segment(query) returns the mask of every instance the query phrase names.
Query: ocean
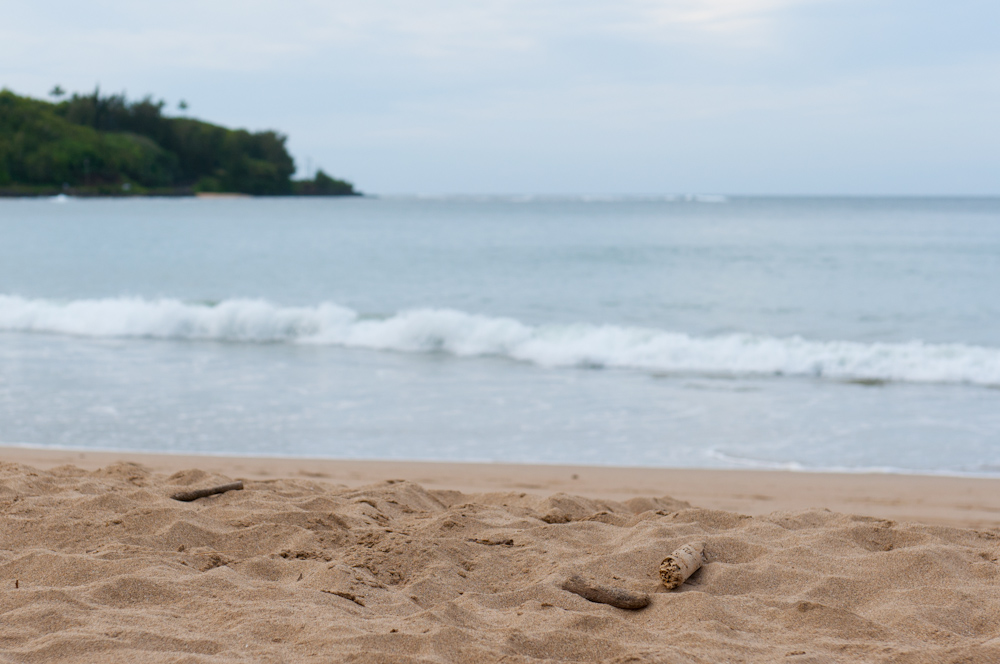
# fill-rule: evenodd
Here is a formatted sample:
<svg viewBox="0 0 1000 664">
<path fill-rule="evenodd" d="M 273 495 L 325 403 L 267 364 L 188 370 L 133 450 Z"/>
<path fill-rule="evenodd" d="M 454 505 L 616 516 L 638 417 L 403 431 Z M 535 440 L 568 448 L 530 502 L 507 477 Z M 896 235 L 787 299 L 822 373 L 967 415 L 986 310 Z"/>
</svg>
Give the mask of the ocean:
<svg viewBox="0 0 1000 664">
<path fill-rule="evenodd" d="M 200 199 L 0 199 L 0 444 L 47 448 L 279 456 L 1000 475 L 1000 198 L 760 198 L 679 196 L 642 198 L 451 197 Z"/>
</svg>

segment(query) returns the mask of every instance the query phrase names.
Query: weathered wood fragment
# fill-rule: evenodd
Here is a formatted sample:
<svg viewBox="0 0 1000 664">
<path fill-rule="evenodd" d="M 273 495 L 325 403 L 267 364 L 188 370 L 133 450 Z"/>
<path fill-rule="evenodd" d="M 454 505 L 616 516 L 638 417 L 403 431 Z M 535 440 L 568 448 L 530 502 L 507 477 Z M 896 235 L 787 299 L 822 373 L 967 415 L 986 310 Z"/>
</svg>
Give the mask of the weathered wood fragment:
<svg viewBox="0 0 1000 664">
<path fill-rule="evenodd" d="M 187 502 L 212 495 L 219 494 L 234 490 L 241 490 L 244 488 L 242 480 L 209 488 L 178 493 L 171 496 L 172 499 Z"/>
<path fill-rule="evenodd" d="M 647 593 L 635 592 L 623 588 L 603 585 L 576 575 L 571 575 L 562 585 L 562 589 L 580 596 L 592 602 L 608 604 L 617 608 L 632 610 L 645 608 L 651 600 Z"/>
</svg>

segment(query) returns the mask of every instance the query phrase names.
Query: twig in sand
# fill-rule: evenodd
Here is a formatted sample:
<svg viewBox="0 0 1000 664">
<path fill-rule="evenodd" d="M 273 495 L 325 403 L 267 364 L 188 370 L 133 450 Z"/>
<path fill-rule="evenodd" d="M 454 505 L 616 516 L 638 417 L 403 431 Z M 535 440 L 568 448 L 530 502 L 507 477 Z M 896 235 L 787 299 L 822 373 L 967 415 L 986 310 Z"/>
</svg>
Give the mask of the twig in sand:
<svg viewBox="0 0 1000 664">
<path fill-rule="evenodd" d="M 649 594 L 639 592 L 635 592 L 622 588 L 602 585 L 586 579 L 578 575 L 571 575 L 562 585 L 562 589 L 580 596 L 592 602 L 608 604 L 617 608 L 632 610 L 645 608 L 651 602 Z"/>
<path fill-rule="evenodd" d="M 684 546 L 675 551 L 663 560 L 660 567 L 660 576 L 664 586 L 668 589 L 673 589 L 678 587 L 702 566 L 705 542 L 695 542 Z"/>
<path fill-rule="evenodd" d="M 194 500 L 212 495 L 219 494 L 234 490 L 241 490 L 244 488 L 242 480 L 231 483 L 203 489 L 178 493 L 171 496 L 172 499 L 180 501 L 189 502 Z"/>
<path fill-rule="evenodd" d="M 365 605 L 361 598 L 349 592 L 329 590 L 323 589 L 321 592 L 333 595 L 349 600 L 362 607 L 366 606 Z"/>
</svg>

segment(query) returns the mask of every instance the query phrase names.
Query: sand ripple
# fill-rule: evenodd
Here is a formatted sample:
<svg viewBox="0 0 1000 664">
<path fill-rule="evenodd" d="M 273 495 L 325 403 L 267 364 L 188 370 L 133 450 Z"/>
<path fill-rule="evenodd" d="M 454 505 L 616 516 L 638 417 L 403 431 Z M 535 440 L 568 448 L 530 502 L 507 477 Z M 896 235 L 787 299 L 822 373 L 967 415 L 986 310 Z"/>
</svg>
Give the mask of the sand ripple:
<svg viewBox="0 0 1000 664">
<path fill-rule="evenodd" d="M 1000 540 L 997 533 L 900 523 L 818 510 L 756 517 L 696 508 L 665 496 L 617 503 L 564 495 L 478 494 L 426 490 L 410 482 L 389 482 L 356 489 L 306 480 L 245 481 L 246 489 L 182 504 L 168 497 L 177 490 L 225 483 L 234 479 L 193 470 L 165 476 L 124 462 L 92 473 L 68 466 L 47 471 L 0 463 L 0 662 L 540 662 L 686 663 L 691 662 L 1000 662 Z M 590 602 L 559 587 L 573 573 L 653 596 L 648 609 L 628 611 Z M 659 586 L 659 562 L 679 545 L 703 539 L 709 562 L 678 590 L 669 593 Z"/>
</svg>

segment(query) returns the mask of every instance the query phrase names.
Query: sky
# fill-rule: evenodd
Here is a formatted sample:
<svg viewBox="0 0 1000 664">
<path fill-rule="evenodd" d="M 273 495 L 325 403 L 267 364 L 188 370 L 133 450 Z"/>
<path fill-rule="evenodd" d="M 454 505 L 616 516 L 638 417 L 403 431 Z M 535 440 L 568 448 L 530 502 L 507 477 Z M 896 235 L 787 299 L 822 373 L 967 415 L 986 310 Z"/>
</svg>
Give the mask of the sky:
<svg viewBox="0 0 1000 664">
<path fill-rule="evenodd" d="M 106 91 L 165 99 L 176 114 L 177 101 L 187 100 L 189 115 L 229 126 L 284 132 L 301 175 L 320 168 L 375 194 L 527 194 L 1000 195 L 1000 4 L 994 0 L 719 0 L 370 0 L 364 2 L 333 0 L 175 0 L 168 4 L 119 1 L 0 0 L 0 86 L 43 99 L 55 83 L 72 92 Z"/>
</svg>

